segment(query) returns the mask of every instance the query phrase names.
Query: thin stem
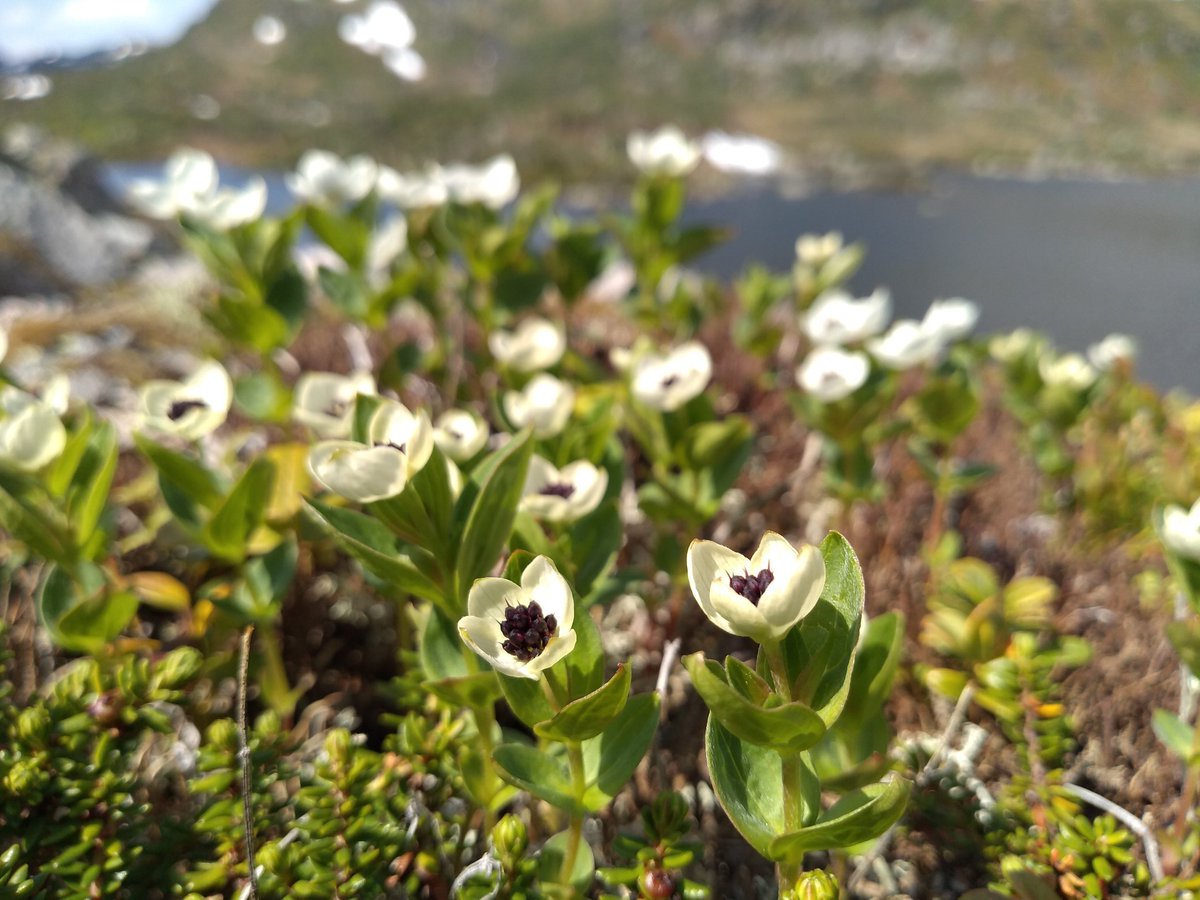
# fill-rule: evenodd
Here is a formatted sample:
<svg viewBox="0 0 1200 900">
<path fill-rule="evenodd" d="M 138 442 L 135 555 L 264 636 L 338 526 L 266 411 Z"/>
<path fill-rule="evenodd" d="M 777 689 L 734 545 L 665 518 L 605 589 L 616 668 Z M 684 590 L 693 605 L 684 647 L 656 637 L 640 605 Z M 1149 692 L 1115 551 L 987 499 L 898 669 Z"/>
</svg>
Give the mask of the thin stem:
<svg viewBox="0 0 1200 900">
<path fill-rule="evenodd" d="M 577 859 L 582 837 L 583 816 L 574 812 L 571 816 L 568 835 L 568 842 L 559 879 L 561 884 L 569 884 Z M 567 755 L 572 778 L 573 790 L 576 800 L 581 803 L 586 789 L 586 781 L 581 743 L 575 741 L 566 742 Z"/>
<path fill-rule="evenodd" d="M 248 742 L 246 703 L 248 676 L 249 655 L 254 626 L 249 624 L 242 633 L 239 659 L 237 708 L 238 712 L 237 724 L 239 747 L 238 755 L 241 769 L 242 795 L 245 849 L 249 876 L 250 898 L 257 898 L 258 888 L 254 844 L 252 806 L 251 758 Z"/>
</svg>

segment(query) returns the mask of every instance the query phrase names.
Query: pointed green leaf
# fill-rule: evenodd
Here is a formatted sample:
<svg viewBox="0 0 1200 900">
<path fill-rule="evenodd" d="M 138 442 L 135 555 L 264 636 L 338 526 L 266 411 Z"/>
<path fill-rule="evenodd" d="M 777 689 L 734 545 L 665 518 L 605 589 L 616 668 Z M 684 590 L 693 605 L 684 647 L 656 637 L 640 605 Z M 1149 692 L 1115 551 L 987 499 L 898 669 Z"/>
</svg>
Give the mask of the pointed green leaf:
<svg viewBox="0 0 1200 900">
<path fill-rule="evenodd" d="M 772 841 L 783 832 L 784 823 L 781 757 L 772 750 L 743 741 L 729 731 L 714 717 L 710 716 L 707 724 L 705 745 L 707 762 L 714 791 L 723 808 L 738 831 L 763 857 L 771 858 L 769 852 Z"/>
<path fill-rule="evenodd" d="M 266 457 L 259 457 L 246 471 L 233 489 L 216 509 L 205 530 L 209 547 L 215 555 L 233 561 L 239 561 L 245 558 L 247 550 L 247 540 L 254 530 L 262 523 L 271 494 L 275 473 L 274 463 Z"/>
<path fill-rule="evenodd" d="M 583 815 L 586 811 L 574 793 L 570 774 L 565 763 L 558 758 L 525 744 L 506 743 L 497 746 L 492 757 L 500 767 L 502 776 L 512 784 L 550 803 L 554 806 L 572 815 Z"/>
<path fill-rule="evenodd" d="M 584 801 L 589 811 L 596 812 L 604 808 L 627 783 L 648 750 L 658 724 L 660 700 L 656 691 L 631 697 L 617 718 L 607 726 L 604 732 L 584 742 L 582 746 L 584 765 L 588 787 Z"/>
<path fill-rule="evenodd" d="M 866 787 L 843 797 L 821 816 L 815 825 L 777 837 L 769 843 L 770 858 L 795 863 L 801 861 L 805 853 L 812 851 L 841 849 L 874 839 L 881 835 L 899 819 L 905 809 L 912 783 L 893 775 L 890 780 Z"/>
<path fill-rule="evenodd" d="M 596 736 L 608 727 L 624 708 L 628 699 L 631 681 L 630 669 L 622 662 L 608 682 L 595 691 L 569 703 L 550 719 L 535 726 L 534 731 L 540 738 L 562 742 L 571 741 L 582 741 Z"/>
</svg>

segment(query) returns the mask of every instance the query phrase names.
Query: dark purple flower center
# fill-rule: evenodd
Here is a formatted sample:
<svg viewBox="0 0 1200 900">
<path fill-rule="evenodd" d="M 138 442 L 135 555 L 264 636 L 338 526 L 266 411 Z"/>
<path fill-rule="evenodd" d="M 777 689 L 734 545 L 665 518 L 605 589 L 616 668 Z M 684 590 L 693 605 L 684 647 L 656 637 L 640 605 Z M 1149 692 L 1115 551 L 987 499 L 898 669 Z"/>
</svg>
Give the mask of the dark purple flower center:
<svg viewBox="0 0 1200 900">
<path fill-rule="evenodd" d="M 669 389 L 678 383 L 679 379 L 677 375 L 672 374 L 662 379 L 661 385 L 664 390 Z"/>
<path fill-rule="evenodd" d="M 575 490 L 574 485 L 560 482 L 548 484 L 544 486 L 539 490 L 539 494 L 549 496 L 553 496 L 568 499 L 572 496 Z"/>
<path fill-rule="evenodd" d="M 192 400 L 178 400 L 172 403 L 167 411 L 167 417 L 173 421 L 177 421 L 191 411 L 197 409 L 207 409 L 208 407 L 204 401 L 191 399 Z"/>
<path fill-rule="evenodd" d="M 769 567 L 752 576 L 747 570 L 744 574 L 728 576 L 731 589 L 757 606 L 758 602 L 775 578 Z"/>
<path fill-rule="evenodd" d="M 379 447 L 381 446 L 390 447 L 397 450 L 403 454 L 406 454 L 406 442 L 398 444 L 394 442 L 391 441 L 387 442 L 378 442 L 373 446 Z"/>
<path fill-rule="evenodd" d="M 531 601 L 528 605 L 509 606 L 505 610 L 505 618 L 500 624 L 501 632 L 506 639 L 501 645 L 505 651 L 522 662 L 528 662 L 541 654 L 556 631 L 557 621 L 554 615 L 544 616 L 539 604 Z"/>
</svg>

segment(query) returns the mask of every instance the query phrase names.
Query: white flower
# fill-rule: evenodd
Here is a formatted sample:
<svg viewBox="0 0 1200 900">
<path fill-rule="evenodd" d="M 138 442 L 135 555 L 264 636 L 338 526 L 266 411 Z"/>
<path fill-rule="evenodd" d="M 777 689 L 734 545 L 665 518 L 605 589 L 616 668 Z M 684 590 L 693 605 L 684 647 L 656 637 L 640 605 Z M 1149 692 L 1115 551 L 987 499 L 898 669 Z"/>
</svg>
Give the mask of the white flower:
<svg viewBox="0 0 1200 900">
<path fill-rule="evenodd" d="M 389 445 L 372 446 L 348 440 L 321 441 L 311 448 L 308 458 L 309 469 L 315 480 L 329 490 L 339 495 L 358 502 L 367 503 L 395 496 L 403 490 L 407 482 L 405 453 Z"/>
<path fill-rule="evenodd" d="M 886 326 L 891 313 L 891 301 L 890 292 L 883 288 L 875 290 L 870 296 L 855 300 L 847 291 L 832 290 L 822 293 L 803 316 L 801 326 L 805 333 L 814 344 L 842 344 L 858 342 L 879 334 Z"/>
<path fill-rule="evenodd" d="M 574 388 L 547 373 L 536 375 L 521 391 L 510 391 L 505 394 L 503 400 L 504 413 L 517 429 L 532 426 L 534 435 L 539 438 L 548 438 L 559 434 L 566 425 L 574 405 Z"/>
<path fill-rule="evenodd" d="M 581 518 L 596 509 L 605 494 L 608 482 L 607 471 L 584 460 L 575 461 L 559 470 L 542 457 L 535 455 L 531 458 L 519 508 L 539 519 L 554 522 L 568 522 Z"/>
<path fill-rule="evenodd" d="M 715 625 L 731 634 L 749 637 L 759 641 L 778 641 L 818 603 L 825 584 L 825 566 L 820 552 L 812 545 L 804 545 L 798 550 L 780 535 L 767 531 L 750 559 L 712 541 L 695 539 L 688 549 L 687 562 L 689 582 L 694 596 L 704 612 Z"/>
<path fill-rule="evenodd" d="M 585 295 L 597 303 L 616 303 L 626 298 L 636 285 L 636 270 L 628 260 L 620 259 L 608 264 L 588 286 Z"/>
<path fill-rule="evenodd" d="M 479 416 L 466 410 L 450 409 L 442 413 L 436 421 L 433 434 L 435 442 L 445 455 L 457 462 L 464 462 L 474 457 L 486 444 L 489 434 L 487 425 Z"/>
<path fill-rule="evenodd" d="M 522 321 L 513 331 L 497 330 L 489 335 L 488 342 L 492 355 L 502 364 L 518 372 L 531 372 L 545 369 L 554 365 L 561 359 L 566 348 L 566 338 L 562 328 L 549 320 L 539 317 L 531 317 Z"/>
<path fill-rule="evenodd" d="M 54 409 L 48 404 L 29 396 L 27 401 L 0 420 L 0 466 L 27 472 L 36 472 L 58 457 L 66 444 L 66 431 Z"/>
<path fill-rule="evenodd" d="M 702 152 L 707 162 L 720 171 L 755 176 L 763 176 L 778 171 L 782 162 L 782 151 L 777 143 L 752 135 L 744 134 L 731 134 L 721 131 L 710 131 L 704 135 L 701 142 Z"/>
<path fill-rule="evenodd" d="M 1094 367 L 1101 371 L 1109 371 L 1119 364 L 1126 362 L 1131 363 L 1136 359 L 1138 348 L 1135 339 L 1126 334 L 1110 334 L 1099 342 L 1090 346 L 1087 351 L 1087 358 Z"/>
<path fill-rule="evenodd" d="M 365 503 L 388 498 L 400 493 L 408 482 L 428 462 L 433 446 L 432 426 L 424 410 L 415 414 L 402 404 L 391 400 L 383 400 L 372 416 L 367 428 L 369 442 L 365 444 L 344 440 L 331 440 L 318 443 L 311 449 L 308 462 L 313 477 L 328 489 L 346 498 Z"/>
<path fill-rule="evenodd" d="M 698 342 L 690 341 L 675 348 L 664 356 L 653 354 L 643 356 L 634 361 L 631 387 L 634 397 L 643 404 L 662 411 L 674 411 L 704 391 L 712 377 L 712 359 L 706 348 Z"/>
<path fill-rule="evenodd" d="M 252 29 L 252 35 L 257 42 L 265 46 L 274 46 L 283 42 L 287 35 L 287 27 L 281 20 L 273 16 L 261 16 L 254 23 Z"/>
<path fill-rule="evenodd" d="M 979 317 L 980 312 L 977 304 L 963 298 L 952 298 L 933 301 L 922 321 L 923 328 L 939 337 L 945 343 L 963 338 L 973 329 Z"/>
<path fill-rule="evenodd" d="M 445 204 L 449 198 L 448 186 L 442 181 L 437 172 L 402 174 L 389 167 L 381 167 L 378 178 L 377 189 L 381 198 L 405 209 L 436 207 Z"/>
<path fill-rule="evenodd" d="M 1173 505 L 1166 508 L 1163 518 L 1162 537 L 1167 548 L 1180 557 L 1200 562 L 1200 498 L 1192 506 L 1189 512 L 1180 507 Z"/>
<path fill-rule="evenodd" d="M 285 175 L 285 182 L 293 194 L 303 202 L 323 206 L 337 206 L 358 202 L 368 195 L 375 186 L 378 174 L 378 167 L 374 160 L 362 154 L 344 161 L 335 154 L 321 150 L 308 150 L 300 157 L 296 172 Z"/>
<path fill-rule="evenodd" d="M 50 377 L 36 394 L 25 391 L 13 385 L 7 385 L 0 389 L 0 409 L 9 416 L 16 415 L 31 405 L 42 404 L 50 408 L 55 414 L 62 416 L 68 411 L 70 396 L 70 381 L 65 373 L 56 373 Z"/>
<path fill-rule="evenodd" d="M 1057 357 L 1050 354 L 1043 355 L 1038 364 L 1038 371 L 1043 381 L 1049 386 L 1063 386 L 1075 391 L 1084 391 L 1096 381 L 1098 373 L 1079 353 L 1068 353 Z"/>
<path fill-rule="evenodd" d="M 467 595 L 468 615 L 458 620 L 459 633 L 465 643 L 499 672 L 509 676 L 538 680 L 543 672 L 568 655 L 575 647 L 576 635 L 573 630 L 574 606 L 570 586 L 546 556 L 537 556 L 524 571 L 519 585 L 502 578 L 482 578 L 475 581 Z"/>
<path fill-rule="evenodd" d="M 942 351 L 945 346 L 939 334 L 924 328 L 921 323 L 914 320 L 899 320 L 894 323 L 886 334 L 881 337 L 870 340 L 867 345 L 870 353 L 882 364 L 890 369 L 901 370 L 933 361 Z"/>
<path fill-rule="evenodd" d="M 407 220 L 401 215 L 394 215 L 377 228 L 372 234 L 368 245 L 366 267 L 369 278 L 377 288 L 386 283 L 392 264 L 407 249 Z"/>
<path fill-rule="evenodd" d="M 167 161 L 162 179 L 139 179 L 132 182 L 127 191 L 128 198 L 142 213 L 153 218 L 164 219 L 174 218 L 182 212 L 192 208 L 200 198 L 210 196 L 218 188 L 218 174 L 216 164 L 211 155 L 198 150 L 184 148 L 175 152 Z"/>
<path fill-rule="evenodd" d="M 373 377 L 368 373 L 359 373 L 349 376 L 344 376 L 333 373 L 304 373 L 296 383 L 292 415 L 293 419 L 311 428 L 320 436 L 330 438 L 345 438 L 350 432 L 354 413 L 355 399 L 359 394 L 374 395 L 376 391 Z"/>
<path fill-rule="evenodd" d="M 139 411 L 144 427 L 160 433 L 173 435 L 186 440 L 197 440 L 213 432 L 224 423 L 232 403 L 233 391 L 232 381 L 223 366 L 213 359 L 201 364 L 187 379 L 181 381 L 155 380 L 142 385 L 139 396 Z"/>
<path fill-rule="evenodd" d="M 437 176 L 443 184 L 450 199 L 459 204 L 479 203 L 492 209 L 499 209 L 514 200 L 519 193 L 520 181 L 515 162 L 511 156 L 504 154 L 478 166 L 459 164 L 451 165 L 438 170 Z"/>
<path fill-rule="evenodd" d="M 386 68 L 403 81 L 412 82 L 418 82 L 424 80 L 428 71 L 428 66 L 422 54 L 411 46 L 397 49 L 386 50 L 382 55 L 382 60 Z"/>
<path fill-rule="evenodd" d="M 241 189 L 223 188 L 196 200 L 193 207 L 185 211 L 188 215 L 215 230 L 227 230 L 256 221 L 262 216 L 266 208 L 268 195 L 266 182 L 261 176 L 253 176 Z"/>
<path fill-rule="evenodd" d="M 989 344 L 989 351 L 993 358 L 1003 363 L 1008 364 L 1015 362 L 1037 345 L 1039 339 L 1033 331 L 1027 328 L 1018 328 L 1009 334 L 993 337 Z"/>
<path fill-rule="evenodd" d="M 338 32 L 344 41 L 372 55 L 409 48 L 417 36 L 415 26 L 403 8 L 392 0 L 375 0 L 362 15 L 346 15 L 339 21 Z"/>
<path fill-rule="evenodd" d="M 701 156 L 701 148 L 697 143 L 689 139 L 676 126 L 665 126 L 653 132 L 635 131 L 627 137 L 627 153 L 633 164 L 644 174 L 653 175 L 682 176 L 689 173 L 696 167 Z"/>
<path fill-rule="evenodd" d="M 802 389 L 824 403 L 836 402 L 852 394 L 866 382 L 870 369 L 870 362 L 865 354 L 853 351 L 848 352 L 836 347 L 819 347 L 812 351 L 796 371 L 796 379 Z"/>
<path fill-rule="evenodd" d="M 144 214 L 153 218 L 166 219 L 187 216 L 213 229 L 226 230 L 257 220 L 266 209 L 267 189 L 265 180 L 257 176 L 249 180 L 245 187 L 219 189 L 217 164 L 209 154 L 197 150 L 183 149 L 173 154 L 166 164 L 163 179 L 140 179 L 131 183 L 127 193 L 129 200 Z"/>
<path fill-rule="evenodd" d="M 829 261 L 842 249 L 844 241 L 843 236 L 840 232 L 830 232 L 823 235 L 809 234 L 800 236 L 795 242 L 795 250 L 798 261 L 802 264 L 807 266 L 818 267 Z"/>
</svg>

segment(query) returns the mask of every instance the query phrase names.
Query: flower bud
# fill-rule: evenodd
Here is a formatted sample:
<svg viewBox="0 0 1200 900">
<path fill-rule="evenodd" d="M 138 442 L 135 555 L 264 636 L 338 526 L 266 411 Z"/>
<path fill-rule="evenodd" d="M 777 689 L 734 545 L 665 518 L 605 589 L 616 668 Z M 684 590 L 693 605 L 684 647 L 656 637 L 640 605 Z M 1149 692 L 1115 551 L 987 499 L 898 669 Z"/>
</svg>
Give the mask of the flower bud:
<svg viewBox="0 0 1200 900">
<path fill-rule="evenodd" d="M 836 877 L 827 872 L 820 870 L 814 870 L 802 874 L 791 889 L 781 894 L 781 900 L 837 900 L 842 896 Z"/>
<path fill-rule="evenodd" d="M 528 836 L 525 824 L 519 817 L 510 814 L 501 819 L 494 828 L 492 832 L 492 839 L 497 857 L 505 867 L 511 869 L 521 860 L 528 846 Z"/>
<path fill-rule="evenodd" d="M 352 739 L 349 731 L 343 728 L 332 729 L 327 735 L 323 746 L 333 766 L 338 769 L 347 768 L 352 750 Z"/>
</svg>

